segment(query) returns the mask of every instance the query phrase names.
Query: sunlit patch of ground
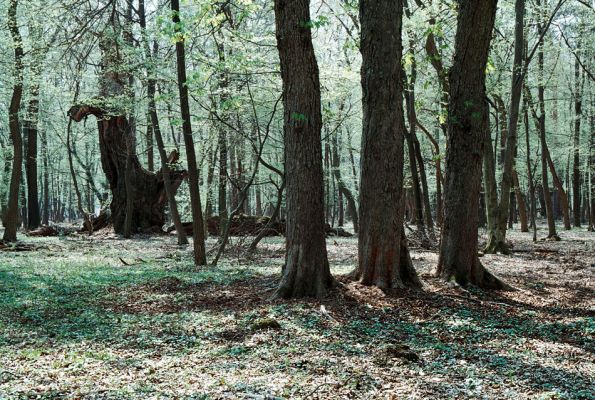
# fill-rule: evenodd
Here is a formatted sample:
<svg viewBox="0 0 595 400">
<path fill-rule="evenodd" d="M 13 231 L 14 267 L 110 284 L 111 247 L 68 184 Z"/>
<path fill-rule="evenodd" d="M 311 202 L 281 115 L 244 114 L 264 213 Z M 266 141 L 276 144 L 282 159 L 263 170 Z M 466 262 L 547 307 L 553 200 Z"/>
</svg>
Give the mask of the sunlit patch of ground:
<svg viewBox="0 0 595 400">
<path fill-rule="evenodd" d="M 334 274 L 339 277 L 340 287 L 325 301 L 271 301 L 284 256 L 282 238 L 267 238 L 254 258 L 244 259 L 236 238 L 230 247 L 230 255 L 217 267 L 194 269 L 188 249 L 175 246 L 175 238 L 167 236 L 122 240 L 110 234 L 90 239 L 82 236 L 42 239 L 22 238 L 24 242 L 35 246 L 36 251 L 0 252 L 0 399 L 38 398 L 137 399 L 238 399 L 292 398 L 399 399 L 472 398 L 593 399 L 595 332 L 595 235 L 587 232 L 561 232 L 562 242 L 530 242 L 530 235 L 514 231 L 508 234 L 516 249 L 512 256 L 486 255 L 481 260 L 490 269 L 519 290 L 513 292 L 489 293 L 462 289 L 437 281 L 431 273 L 437 261 L 436 251 L 412 247 L 412 258 L 425 283 L 424 291 L 385 293 L 349 281 L 345 276 L 356 265 L 356 239 L 328 239 L 328 250 Z"/>
</svg>

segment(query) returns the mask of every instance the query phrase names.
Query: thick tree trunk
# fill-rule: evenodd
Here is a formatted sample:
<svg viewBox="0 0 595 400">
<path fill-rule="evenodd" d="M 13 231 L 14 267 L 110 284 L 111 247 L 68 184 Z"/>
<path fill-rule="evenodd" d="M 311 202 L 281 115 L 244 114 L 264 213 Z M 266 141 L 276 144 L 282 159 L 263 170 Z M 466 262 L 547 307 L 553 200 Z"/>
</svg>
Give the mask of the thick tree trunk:
<svg viewBox="0 0 595 400">
<path fill-rule="evenodd" d="M 179 0 L 171 0 L 172 17 L 177 35 L 176 48 L 177 81 L 180 100 L 181 114 L 183 121 L 182 127 L 186 152 L 188 167 L 188 174 L 191 206 L 193 222 L 193 231 L 194 261 L 195 265 L 207 265 L 206 254 L 204 225 L 200 195 L 199 176 L 193 139 L 186 72 L 186 68 L 184 35 L 180 33 L 181 28 Z"/>
<path fill-rule="evenodd" d="M 6 213 L 3 216 L 5 229 L 3 239 L 7 241 L 15 242 L 17 240 L 19 191 L 22 175 L 22 167 L 23 157 L 22 140 L 19 121 L 19 111 L 21 103 L 23 91 L 23 48 L 22 37 L 19 31 L 17 17 L 18 0 L 10 0 L 8 10 L 8 17 L 7 19 L 14 49 L 14 63 L 15 73 L 12 96 L 9 108 L 9 123 L 10 135 L 13 146 L 13 157 L 12 168 Z"/>
<path fill-rule="evenodd" d="M 112 201 L 110 205 L 112 223 L 116 233 L 123 234 L 125 225 L 127 192 L 126 183 L 126 167 L 128 162 L 130 177 L 133 208 L 131 227 L 132 232 L 160 230 L 165 223 L 164 208 L 167 198 L 165 191 L 162 172 L 152 173 L 142 167 L 134 149 L 132 149 L 130 159 L 127 163 L 127 141 L 132 133 L 125 115 L 115 116 L 107 115 L 101 109 L 85 105 L 78 105 L 71 108 L 69 115 L 74 121 L 79 122 L 88 115 L 95 115 L 98 119 L 99 143 L 101 162 L 105 174 L 112 194 Z M 177 190 L 186 175 L 186 171 L 172 171 L 170 175 L 173 191 Z"/>
<path fill-rule="evenodd" d="M 363 114 L 363 125 L 361 159 L 360 200 L 359 262 L 353 276 L 365 285 L 373 285 L 383 289 L 406 287 L 416 287 L 420 285 L 417 274 L 410 261 L 403 226 L 404 201 L 403 194 L 403 169 L 404 165 L 403 143 L 405 127 L 403 111 L 403 91 L 401 70 L 402 44 L 401 37 L 403 5 L 402 0 L 361 0 L 360 5 L 362 67 Z"/>
<path fill-rule="evenodd" d="M 276 297 L 284 298 L 299 297 L 323 297 L 334 284 L 334 280 L 330 273 L 326 247 L 324 223 L 324 202 L 321 131 L 322 125 L 319 74 L 312 41 L 311 31 L 310 0 L 275 0 L 274 4 L 277 42 L 281 65 L 281 74 L 283 82 L 285 171 L 287 186 L 287 212 L 286 257 L 282 278 L 276 293 Z"/>
<path fill-rule="evenodd" d="M 446 159 L 445 212 L 437 275 L 447 281 L 453 279 L 460 285 L 472 284 L 485 289 L 500 289 L 507 288 L 505 284 L 485 269 L 478 258 L 477 249 L 478 208 L 481 179 L 481 165 L 489 122 L 489 112 L 485 97 L 485 71 L 497 6 L 497 0 L 476 1 L 472 0 L 462 0 L 459 4 L 458 26 L 455 41 L 455 55 L 450 77 L 450 86 L 451 92 L 448 125 L 448 151 Z"/>
</svg>

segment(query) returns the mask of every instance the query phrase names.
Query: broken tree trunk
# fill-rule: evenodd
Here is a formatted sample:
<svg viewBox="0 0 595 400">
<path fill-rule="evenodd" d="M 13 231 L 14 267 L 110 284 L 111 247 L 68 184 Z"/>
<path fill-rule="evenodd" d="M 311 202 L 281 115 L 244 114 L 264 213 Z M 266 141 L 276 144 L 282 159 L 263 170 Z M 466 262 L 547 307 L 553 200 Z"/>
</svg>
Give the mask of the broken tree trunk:
<svg viewBox="0 0 595 400">
<path fill-rule="evenodd" d="M 127 160 L 127 141 L 134 140 L 127 118 L 122 115 L 111 115 L 105 110 L 90 105 L 75 105 L 69 111 L 70 118 L 77 122 L 90 115 L 96 116 L 98 120 L 99 142 L 101 161 L 102 167 L 106 175 L 112 195 L 112 200 L 110 205 L 111 217 L 115 232 L 119 234 L 123 233 L 126 215 L 126 192 L 125 175 Z M 130 181 L 132 185 L 131 191 L 133 199 L 132 232 L 146 232 L 160 230 L 165 223 L 164 208 L 167 198 L 165 191 L 162 171 L 153 173 L 144 169 L 141 165 L 134 147 L 130 156 Z M 173 191 L 177 189 L 187 175 L 186 171 L 170 171 L 170 177 Z M 170 164 L 178 159 L 177 152 L 173 152 L 170 156 L 169 160 Z"/>
</svg>

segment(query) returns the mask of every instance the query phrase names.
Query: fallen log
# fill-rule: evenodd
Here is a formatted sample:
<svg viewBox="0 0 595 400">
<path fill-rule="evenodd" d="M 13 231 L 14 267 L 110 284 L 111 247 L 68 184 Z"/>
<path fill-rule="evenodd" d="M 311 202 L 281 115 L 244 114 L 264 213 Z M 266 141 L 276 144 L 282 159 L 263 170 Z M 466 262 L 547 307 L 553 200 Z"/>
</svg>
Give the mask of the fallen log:
<svg viewBox="0 0 595 400">
<path fill-rule="evenodd" d="M 26 233 L 27 236 L 34 237 L 52 237 L 59 236 L 59 231 L 55 228 L 54 227 L 45 225 L 38 228 L 30 231 Z"/>
<path fill-rule="evenodd" d="M 284 236 L 286 227 L 285 221 L 276 221 L 269 224 L 271 218 L 264 216 L 253 216 L 240 214 L 233 217 L 230 229 L 230 236 L 256 236 L 265 230 L 264 235 L 268 237 L 277 236 Z M 208 233 L 212 236 L 218 236 L 220 229 L 220 220 L 218 216 L 208 217 L 206 222 Z M 340 227 L 334 228 L 327 224 L 325 228 L 327 236 L 338 237 L 352 237 L 353 234 Z M 192 222 L 185 222 L 183 225 L 187 235 L 192 235 Z M 175 227 L 171 226 L 166 230 L 169 233 L 175 232 Z"/>
</svg>

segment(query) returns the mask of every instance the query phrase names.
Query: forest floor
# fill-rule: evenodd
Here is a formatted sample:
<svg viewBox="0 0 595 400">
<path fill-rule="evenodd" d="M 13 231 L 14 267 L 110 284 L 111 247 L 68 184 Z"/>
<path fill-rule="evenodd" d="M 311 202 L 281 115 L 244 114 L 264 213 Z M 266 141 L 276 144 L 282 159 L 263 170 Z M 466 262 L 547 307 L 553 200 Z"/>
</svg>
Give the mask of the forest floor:
<svg viewBox="0 0 595 400">
<path fill-rule="evenodd" d="M 30 251 L 0 252 L 0 399 L 408 399 L 595 399 L 595 234 L 577 231 L 561 232 L 562 242 L 530 242 L 530 235 L 512 231 L 509 236 L 515 247 L 512 256 L 486 255 L 481 259 L 489 269 L 517 288 L 515 292 L 491 293 L 461 289 L 434 279 L 431 273 L 437 262 L 436 251 L 412 248 L 413 261 L 424 282 L 423 291 L 403 291 L 387 294 L 349 281 L 342 276 L 354 268 L 357 251 L 356 239 L 328 239 L 328 249 L 333 272 L 343 284 L 324 301 L 271 301 L 284 257 L 282 238 L 268 238 L 252 260 L 233 255 L 236 242 L 220 266 L 194 270 L 188 248 L 177 248 L 173 235 L 123 240 L 113 235 L 36 238 L 20 237 Z"/>
</svg>

